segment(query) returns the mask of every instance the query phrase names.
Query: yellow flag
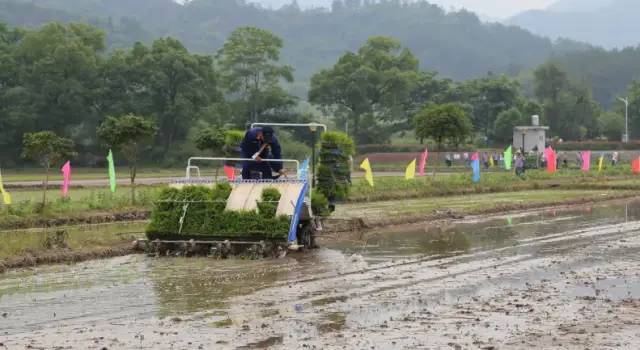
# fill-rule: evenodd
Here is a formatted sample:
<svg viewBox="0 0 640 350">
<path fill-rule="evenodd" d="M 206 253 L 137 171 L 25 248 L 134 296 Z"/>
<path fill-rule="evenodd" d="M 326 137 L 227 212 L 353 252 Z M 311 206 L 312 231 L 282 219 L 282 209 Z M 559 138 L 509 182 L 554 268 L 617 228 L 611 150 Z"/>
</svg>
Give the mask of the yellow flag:
<svg viewBox="0 0 640 350">
<path fill-rule="evenodd" d="M 407 180 L 411 180 L 415 179 L 416 165 L 416 159 L 414 159 L 407 167 L 405 173 L 405 179 Z"/>
<path fill-rule="evenodd" d="M 598 167 L 598 171 L 602 171 L 603 166 L 604 156 L 600 156 L 599 159 Z"/>
<path fill-rule="evenodd" d="M 0 192 L 2 195 L 4 204 L 9 205 L 13 204 L 12 203 L 12 200 L 10 194 L 7 192 L 5 190 L 3 186 L 2 176 L 0 172 Z"/>
<path fill-rule="evenodd" d="M 488 155 L 489 159 L 489 163 L 490 167 L 494 167 L 494 162 L 493 157 L 492 155 Z"/>
<path fill-rule="evenodd" d="M 371 167 L 368 158 L 365 158 L 363 162 L 361 163 L 360 168 L 364 170 L 365 172 L 365 178 L 371 187 L 374 187 L 373 175 Z"/>
</svg>

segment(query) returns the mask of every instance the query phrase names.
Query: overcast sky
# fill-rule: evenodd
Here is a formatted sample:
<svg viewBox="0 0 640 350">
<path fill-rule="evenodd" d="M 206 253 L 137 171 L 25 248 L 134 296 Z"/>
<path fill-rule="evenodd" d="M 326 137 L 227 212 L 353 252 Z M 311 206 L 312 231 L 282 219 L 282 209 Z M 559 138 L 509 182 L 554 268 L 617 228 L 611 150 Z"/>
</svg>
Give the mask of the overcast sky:
<svg viewBox="0 0 640 350">
<path fill-rule="evenodd" d="M 441 5 L 446 9 L 454 8 L 457 9 L 463 7 L 483 15 L 495 18 L 505 18 L 513 15 L 525 10 L 544 8 L 557 0 L 431 0 L 430 2 Z M 320 5 L 325 6 L 330 6 L 332 0 L 298 0 L 299 5 L 302 7 L 316 6 Z M 274 6 L 290 3 L 292 0 L 249 0 L 261 3 Z"/>
</svg>

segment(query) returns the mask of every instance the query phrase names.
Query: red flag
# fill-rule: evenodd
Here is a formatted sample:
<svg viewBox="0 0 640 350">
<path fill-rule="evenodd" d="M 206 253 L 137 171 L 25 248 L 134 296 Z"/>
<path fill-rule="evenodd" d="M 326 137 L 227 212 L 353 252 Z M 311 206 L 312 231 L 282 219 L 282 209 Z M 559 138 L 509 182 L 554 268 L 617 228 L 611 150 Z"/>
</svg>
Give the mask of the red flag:
<svg viewBox="0 0 640 350">
<path fill-rule="evenodd" d="M 640 158 L 637 158 L 632 161 L 632 170 L 634 174 L 640 174 Z"/>
<path fill-rule="evenodd" d="M 550 147 L 549 147 L 545 149 L 546 160 L 547 164 L 547 172 L 552 173 L 556 172 L 557 168 L 556 159 L 556 154 L 554 150 Z"/>
<path fill-rule="evenodd" d="M 62 166 L 61 171 L 63 174 L 62 194 L 63 198 L 68 196 L 68 192 L 69 186 L 71 179 L 71 166 L 70 161 L 68 161 Z"/>
<path fill-rule="evenodd" d="M 479 154 L 478 152 L 474 152 L 471 156 L 470 159 L 471 161 L 478 160 L 479 160 Z"/>
<path fill-rule="evenodd" d="M 234 181 L 235 179 L 235 168 L 231 166 L 227 165 L 224 165 L 224 171 L 229 181 Z"/>
<path fill-rule="evenodd" d="M 420 176 L 424 176 L 425 175 L 424 170 L 425 172 L 426 162 L 428 158 L 428 150 L 426 147 L 425 150 L 422 154 L 420 160 L 418 170 L 419 170 L 419 174 Z"/>
</svg>

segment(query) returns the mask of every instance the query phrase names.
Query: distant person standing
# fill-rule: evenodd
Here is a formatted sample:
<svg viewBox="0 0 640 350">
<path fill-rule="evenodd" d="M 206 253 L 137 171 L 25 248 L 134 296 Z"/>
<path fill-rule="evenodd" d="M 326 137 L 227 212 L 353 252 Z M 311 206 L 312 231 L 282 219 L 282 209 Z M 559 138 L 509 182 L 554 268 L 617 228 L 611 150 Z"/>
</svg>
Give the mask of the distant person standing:
<svg viewBox="0 0 640 350">
<path fill-rule="evenodd" d="M 516 175 L 521 177 L 524 175 L 525 171 L 525 159 L 521 151 L 519 150 L 518 149 L 515 159 L 515 169 Z"/>
<path fill-rule="evenodd" d="M 611 162 L 612 166 L 616 166 L 619 161 L 619 153 L 616 151 L 614 151 L 611 158 Z"/>
</svg>

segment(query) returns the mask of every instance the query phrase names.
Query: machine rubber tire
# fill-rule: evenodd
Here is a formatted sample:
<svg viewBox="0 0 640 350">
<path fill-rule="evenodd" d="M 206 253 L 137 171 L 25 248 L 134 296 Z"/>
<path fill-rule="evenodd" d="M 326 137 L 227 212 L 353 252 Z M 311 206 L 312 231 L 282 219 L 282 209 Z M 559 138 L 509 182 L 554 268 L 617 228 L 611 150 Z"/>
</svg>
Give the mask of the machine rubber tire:
<svg viewBox="0 0 640 350">
<path fill-rule="evenodd" d="M 310 220 L 305 222 L 301 223 L 297 235 L 298 244 L 306 249 L 310 249 L 314 248 L 315 241 L 314 236 L 315 232 L 313 223 Z"/>
</svg>

